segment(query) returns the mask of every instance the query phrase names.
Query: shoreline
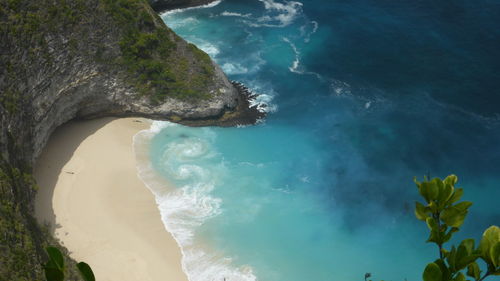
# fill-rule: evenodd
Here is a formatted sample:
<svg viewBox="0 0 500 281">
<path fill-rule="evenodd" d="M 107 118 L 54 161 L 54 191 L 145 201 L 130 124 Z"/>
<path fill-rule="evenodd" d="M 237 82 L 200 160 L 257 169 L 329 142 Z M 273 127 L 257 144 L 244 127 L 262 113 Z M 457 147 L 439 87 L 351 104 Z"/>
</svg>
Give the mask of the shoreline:
<svg viewBox="0 0 500 281">
<path fill-rule="evenodd" d="M 153 0 L 149 2 L 154 11 L 161 14 L 168 12 L 173 12 L 177 10 L 182 10 L 192 8 L 196 8 L 211 7 L 219 4 L 223 0 L 201 0 L 175 1 L 169 1 L 175 3 L 169 3 L 163 4 L 164 0 Z"/>
<path fill-rule="evenodd" d="M 158 136 L 160 140 L 167 136 L 163 133 L 157 134 L 164 130 L 168 130 L 168 136 L 175 138 L 176 134 L 182 138 L 189 138 L 189 132 L 186 136 L 182 131 L 184 126 L 170 122 L 154 121 L 149 130 L 142 130 L 134 136 L 135 153 L 136 157 L 139 177 L 155 197 L 165 229 L 172 235 L 181 249 L 182 257 L 182 267 L 189 280 L 203 281 L 208 280 L 229 280 L 252 281 L 256 280 L 251 267 L 245 265 L 239 266 L 232 265 L 232 257 L 226 255 L 222 252 L 215 249 L 202 237 L 196 235 L 196 228 L 213 215 L 217 215 L 217 211 L 214 212 L 213 208 L 218 209 L 218 199 L 212 198 L 208 193 L 212 188 L 206 185 L 202 187 L 193 188 L 190 184 L 178 186 L 175 190 L 171 190 L 172 185 L 168 178 L 178 178 L 174 175 L 164 176 L 155 169 L 151 160 L 151 153 L 165 153 L 149 149 L 152 139 Z M 179 150 L 174 149 L 171 153 L 181 157 L 187 148 Z M 164 164 L 176 170 L 180 167 L 176 165 L 170 166 L 167 160 Z"/>
<path fill-rule="evenodd" d="M 69 250 L 71 257 L 78 261 L 85 261 L 91 266 L 98 280 L 178 280 L 187 281 L 187 275 L 182 271 L 181 258 L 181 250 L 174 239 L 164 226 L 153 194 L 145 184 L 139 179 L 134 151 L 133 136 L 142 130 L 148 129 L 149 121 L 141 118 L 102 118 L 88 121 L 73 121 L 62 126 L 54 132 L 34 168 L 34 174 L 40 188 L 35 201 L 35 216 L 40 223 L 50 222 L 52 235 Z"/>
</svg>

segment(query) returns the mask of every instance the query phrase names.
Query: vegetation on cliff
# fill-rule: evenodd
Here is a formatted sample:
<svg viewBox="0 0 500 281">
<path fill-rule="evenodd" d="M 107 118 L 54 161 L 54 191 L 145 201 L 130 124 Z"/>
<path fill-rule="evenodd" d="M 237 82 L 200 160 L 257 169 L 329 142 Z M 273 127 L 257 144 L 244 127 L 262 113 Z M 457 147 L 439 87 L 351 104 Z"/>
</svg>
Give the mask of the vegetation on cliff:
<svg viewBox="0 0 500 281">
<path fill-rule="evenodd" d="M 6 79 L 0 83 L 1 98 L 0 102 L 11 111 L 15 111 L 17 102 L 24 89 L 16 86 L 16 82 L 28 80 L 33 67 L 56 67 L 59 59 L 54 48 L 61 48 L 69 57 L 98 62 L 108 71 L 114 72 L 124 70 L 125 81 L 129 81 L 141 94 L 149 97 L 156 102 L 161 102 L 167 97 L 189 100 L 211 97 L 208 88 L 214 74 L 214 67 L 209 57 L 192 44 L 187 44 L 166 26 L 145 0 L 95 0 L 91 1 L 77 0 L 42 0 L 38 1 L 20 0 L 2 0 L 0 7 L 0 50 L 2 50 L 0 60 L 6 67 L 0 70 L 0 75 Z"/>
<path fill-rule="evenodd" d="M 42 270 L 40 266 L 40 254 L 38 247 L 45 242 L 42 234 L 36 224 L 33 217 L 29 215 L 30 211 L 26 209 L 34 193 L 33 190 L 34 185 L 30 176 L 3 162 L 0 172 L 0 280 L 41 280 L 42 274 Z M 26 270 L 26 266 L 32 266 L 31 270 Z"/>
<path fill-rule="evenodd" d="M 214 71 L 214 67 L 208 55 L 192 44 L 188 44 L 189 51 L 193 54 L 193 58 L 178 56 L 174 51 L 180 38 L 164 26 L 159 26 L 155 20 L 162 21 L 149 7 L 145 1 L 129 0 L 103 0 L 106 11 L 112 15 L 115 23 L 123 27 L 124 35 L 119 44 L 123 55 L 117 62 L 124 64 L 132 75 L 136 86 L 144 94 L 154 92 L 153 98 L 158 102 L 162 101 L 164 97 L 170 95 L 174 97 L 183 99 L 202 98 L 208 98 L 207 88 Z"/>
<path fill-rule="evenodd" d="M 32 204 L 37 188 L 32 175 L 21 170 L 28 170 L 27 167 L 21 168 L 14 167 L 10 164 L 2 161 L 0 164 L 0 280 L 44 280 L 44 271 L 41 265 L 47 257 L 43 249 L 46 245 L 56 243 L 46 230 L 41 229 L 32 215 Z M 76 272 L 73 268 L 69 268 L 65 273 L 73 280 L 80 280 Z M 74 267 L 74 262 L 69 258 L 64 250 L 66 262 Z"/>
<path fill-rule="evenodd" d="M 144 0 L 0 0 L 0 280 L 44 280 L 41 264 L 48 259 L 43 249 L 48 243 L 57 244 L 50 235 L 39 226 L 33 216 L 33 204 L 36 186 L 31 176 L 31 165 L 34 158 L 33 139 L 40 137 L 35 130 L 36 114 L 45 117 L 61 96 L 75 94 L 67 89 L 80 84 L 67 85 L 76 74 L 83 76 L 77 71 L 83 67 L 94 75 L 101 75 L 103 83 L 124 83 L 123 88 L 140 98 L 146 96 L 153 103 L 158 103 L 169 97 L 190 101 L 204 99 L 217 92 L 209 92 L 207 84 L 214 85 L 214 67 L 209 57 L 194 46 L 185 42 L 170 30 Z M 70 280 L 79 280 L 70 268 L 66 276 L 74 276 Z M 94 92 L 104 95 L 109 93 L 103 93 L 99 88 Z M 73 262 L 66 256 L 68 264 Z"/>
</svg>

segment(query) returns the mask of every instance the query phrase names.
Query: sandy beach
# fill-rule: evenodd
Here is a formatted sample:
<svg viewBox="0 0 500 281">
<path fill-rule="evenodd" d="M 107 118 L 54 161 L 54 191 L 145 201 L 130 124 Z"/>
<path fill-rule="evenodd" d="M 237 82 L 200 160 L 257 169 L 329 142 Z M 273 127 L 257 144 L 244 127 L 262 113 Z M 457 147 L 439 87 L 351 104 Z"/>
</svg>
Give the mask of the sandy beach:
<svg viewBox="0 0 500 281">
<path fill-rule="evenodd" d="M 35 208 L 37 220 L 51 224 L 53 233 L 69 251 L 75 260 L 90 263 L 98 281 L 133 281 L 188 280 L 181 268 L 181 252 L 175 241 L 164 228 L 153 195 L 139 179 L 137 173 L 132 138 L 138 131 L 149 128 L 148 120 L 134 118 L 106 118 L 88 121 L 74 121 L 60 127 L 52 136 L 34 168 L 35 177 L 40 188 L 38 192 Z"/>
</svg>

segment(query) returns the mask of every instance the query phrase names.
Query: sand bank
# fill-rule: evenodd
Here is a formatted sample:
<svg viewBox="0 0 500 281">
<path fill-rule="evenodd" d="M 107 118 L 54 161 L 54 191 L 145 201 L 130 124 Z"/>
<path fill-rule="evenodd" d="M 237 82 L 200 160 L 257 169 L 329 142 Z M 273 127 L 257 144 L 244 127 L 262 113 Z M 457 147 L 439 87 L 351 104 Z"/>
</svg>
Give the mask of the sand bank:
<svg viewBox="0 0 500 281">
<path fill-rule="evenodd" d="M 188 280 L 181 269 L 181 252 L 175 241 L 165 229 L 152 194 L 137 177 L 136 162 L 133 151 L 132 137 L 139 131 L 150 127 L 147 120 L 135 118 L 115 119 L 111 117 L 97 120 L 72 122 L 62 126 L 52 136 L 34 168 L 35 177 L 40 187 L 37 197 L 35 209 L 38 220 L 50 223 L 55 236 L 66 246 L 75 260 L 88 262 L 95 272 L 97 281 L 135 281 Z"/>
</svg>

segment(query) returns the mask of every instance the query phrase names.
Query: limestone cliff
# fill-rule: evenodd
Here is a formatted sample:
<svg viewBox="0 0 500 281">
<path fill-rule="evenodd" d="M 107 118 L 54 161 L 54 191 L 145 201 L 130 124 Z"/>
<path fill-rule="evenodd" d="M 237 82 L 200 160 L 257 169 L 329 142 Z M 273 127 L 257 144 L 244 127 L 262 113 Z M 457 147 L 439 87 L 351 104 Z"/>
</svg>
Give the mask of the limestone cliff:
<svg viewBox="0 0 500 281">
<path fill-rule="evenodd" d="M 0 149 L 2 153 L 0 159 L 0 280 L 42 280 L 40 264 L 44 259 L 42 245 L 50 238 L 42 232 L 32 217 L 32 205 L 36 187 L 31 177 L 31 166 L 40 153 L 52 132 L 60 125 L 74 118 L 88 118 L 107 115 L 121 116 L 137 115 L 162 119 L 169 119 L 190 124 L 215 125 L 234 125 L 238 123 L 252 123 L 258 115 L 254 112 L 248 115 L 248 102 L 204 52 L 180 38 L 166 26 L 145 0 L 0 0 Z M 191 5 L 193 1 L 185 0 Z"/>
</svg>

